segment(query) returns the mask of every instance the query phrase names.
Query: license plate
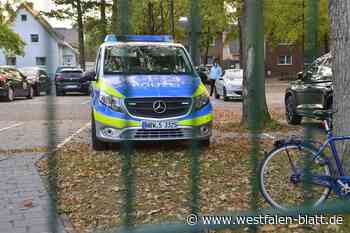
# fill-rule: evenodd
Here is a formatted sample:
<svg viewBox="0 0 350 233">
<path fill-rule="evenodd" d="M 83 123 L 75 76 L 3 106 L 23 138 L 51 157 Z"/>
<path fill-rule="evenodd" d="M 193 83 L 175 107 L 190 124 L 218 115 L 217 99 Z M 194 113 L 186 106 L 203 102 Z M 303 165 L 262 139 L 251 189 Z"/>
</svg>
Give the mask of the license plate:
<svg viewBox="0 0 350 233">
<path fill-rule="evenodd" d="M 78 88 L 78 86 L 76 85 L 67 85 L 66 87 L 67 89 L 71 89 Z"/>
<path fill-rule="evenodd" d="M 173 129 L 178 127 L 178 125 L 176 121 L 143 121 L 142 124 L 142 128 L 147 129 Z"/>
</svg>

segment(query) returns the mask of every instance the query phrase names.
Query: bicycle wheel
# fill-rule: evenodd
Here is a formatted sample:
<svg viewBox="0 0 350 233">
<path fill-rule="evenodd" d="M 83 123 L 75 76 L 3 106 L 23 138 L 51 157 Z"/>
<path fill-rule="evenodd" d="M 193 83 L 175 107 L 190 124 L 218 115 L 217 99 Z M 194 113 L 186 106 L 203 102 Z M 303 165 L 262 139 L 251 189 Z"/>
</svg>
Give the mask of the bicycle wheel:
<svg viewBox="0 0 350 233">
<path fill-rule="evenodd" d="M 319 177 L 330 176 L 330 167 L 328 163 L 323 162 L 311 161 L 317 153 L 314 149 L 301 145 L 288 145 L 281 148 L 276 149 L 269 153 L 261 165 L 259 174 L 260 176 L 260 188 L 263 196 L 273 207 L 285 210 L 292 207 L 299 207 L 307 203 L 309 205 L 314 207 L 320 204 L 327 199 L 331 189 L 322 183 L 317 183 L 315 180 L 319 179 Z"/>
</svg>

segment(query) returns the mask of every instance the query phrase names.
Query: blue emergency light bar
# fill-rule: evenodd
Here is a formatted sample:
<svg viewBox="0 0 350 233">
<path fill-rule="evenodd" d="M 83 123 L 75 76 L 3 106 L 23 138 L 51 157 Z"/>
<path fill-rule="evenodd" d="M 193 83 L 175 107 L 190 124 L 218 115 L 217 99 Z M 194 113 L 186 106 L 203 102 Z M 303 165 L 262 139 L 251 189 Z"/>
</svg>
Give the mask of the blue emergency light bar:
<svg viewBox="0 0 350 233">
<path fill-rule="evenodd" d="M 105 39 L 105 42 L 119 42 L 117 41 L 124 42 L 173 42 L 173 39 L 171 35 L 133 35 L 117 36 L 113 34 L 109 35 L 107 35 Z"/>
</svg>

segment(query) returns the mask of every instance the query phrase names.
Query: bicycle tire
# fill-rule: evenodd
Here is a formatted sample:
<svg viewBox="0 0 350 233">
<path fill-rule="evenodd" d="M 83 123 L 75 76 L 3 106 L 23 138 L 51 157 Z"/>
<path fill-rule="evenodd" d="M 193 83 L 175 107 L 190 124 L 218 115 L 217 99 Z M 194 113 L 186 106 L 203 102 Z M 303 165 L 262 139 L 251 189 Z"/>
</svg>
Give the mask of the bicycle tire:
<svg viewBox="0 0 350 233">
<path fill-rule="evenodd" d="M 270 195 L 272 194 L 267 191 L 267 185 L 265 176 L 267 172 L 266 168 L 273 158 L 279 155 L 281 156 L 290 157 L 290 152 L 292 149 L 296 149 L 301 152 L 311 153 L 312 155 L 316 155 L 317 153 L 316 149 L 312 148 L 311 146 L 295 144 L 288 144 L 273 150 L 268 154 L 262 162 L 260 166 L 259 173 L 259 181 L 260 189 L 261 193 L 264 198 L 272 207 L 280 209 L 285 210 L 292 207 L 296 208 L 300 207 L 305 204 L 305 198 L 299 205 L 295 203 L 288 203 L 290 200 L 286 200 L 290 195 L 294 195 L 296 193 L 290 188 L 297 185 L 292 183 L 292 175 L 286 176 L 291 179 L 285 181 L 285 180 L 280 183 L 285 186 L 280 190 L 286 191 L 288 195 L 284 196 L 279 193 L 276 195 L 278 199 L 287 202 L 282 204 Z M 309 203 L 313 208 L 323 203 L 328 197 L 331 191 L 331 188 L 315 184 L 314 186 L 321 187 L 320 197 L 315 199 L 313 198 Z M 311 161 L 311 165 L 315 165 L 324 166 L 324 174 L 320 175 L 331 176 L 332 171 L 331 166 L 327 160 L 321 163 L 317 163 L 316 161 Z M 276 168 L 288 173 L 287 165 L 283 164 L 279 164 Z M 278 178 L 282 178 L 281 171 Z M 300 157 L 300 155 L 296 155 L 296 157 Z M 305 190 L 301 190 L 301 192 L 305 192 Z M 280 157 L 284 160 L 286 158 Z M 291 160 L 287 158 L 290 161 Z M 292 167 L 292 165 L 289 166 Z"/>
</svg>

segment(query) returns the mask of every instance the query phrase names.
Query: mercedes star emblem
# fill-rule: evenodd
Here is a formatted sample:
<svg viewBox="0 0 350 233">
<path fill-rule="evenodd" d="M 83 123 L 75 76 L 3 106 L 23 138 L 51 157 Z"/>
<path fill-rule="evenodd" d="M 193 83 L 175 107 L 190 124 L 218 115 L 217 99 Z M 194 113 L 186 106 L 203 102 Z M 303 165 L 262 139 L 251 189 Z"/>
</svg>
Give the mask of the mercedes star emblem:
<svg viewBox="0 0 350 233">
<path fill-rule="evenodd" d="M 161 114 L 165 112 L 167 108 L 166 103 L 164 101 L 158 100 L 153 103 L 153 108 L 154 112 L 159 113 L 157 114 Z"/>
</svg>

